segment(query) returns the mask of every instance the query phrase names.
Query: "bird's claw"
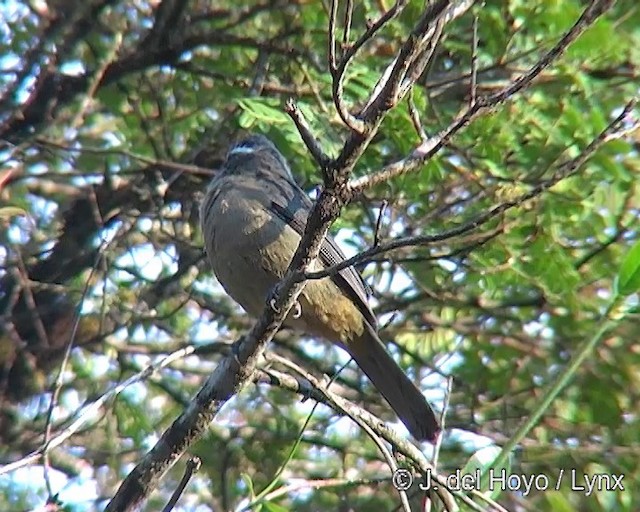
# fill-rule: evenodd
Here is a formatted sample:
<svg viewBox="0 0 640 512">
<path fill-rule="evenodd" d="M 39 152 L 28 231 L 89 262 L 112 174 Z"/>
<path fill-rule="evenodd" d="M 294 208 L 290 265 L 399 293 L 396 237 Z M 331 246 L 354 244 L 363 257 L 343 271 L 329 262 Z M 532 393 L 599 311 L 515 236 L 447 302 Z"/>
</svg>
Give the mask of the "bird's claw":
<svg viewBox="0 0 640 512">
<path fill-rule="evenodd" d="M 300 318 L 302 314 L 302 309 L 300 303 L 296 300 L 292 307 L 292 318 L 296 319 Z M 280 309 L 276 305 L 277 300 L 275 296 L 270 298 L 268 302 L 270 306 L 275 313 L 280 313 Z"/>
</svg>

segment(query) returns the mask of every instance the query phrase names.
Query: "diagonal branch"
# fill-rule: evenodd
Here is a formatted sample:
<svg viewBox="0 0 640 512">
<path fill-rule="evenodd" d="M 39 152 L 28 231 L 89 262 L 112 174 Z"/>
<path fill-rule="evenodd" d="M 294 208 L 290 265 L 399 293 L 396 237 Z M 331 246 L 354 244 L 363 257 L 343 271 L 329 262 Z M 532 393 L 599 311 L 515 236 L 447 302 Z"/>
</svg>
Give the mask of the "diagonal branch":
<svg viewBox="0 0 640 512">
<path fill-rule="evenodd" d="M 234 345 L 234 354 L 223 359 L 185 410 L 163 434 L 158 442 L 143 458 L 122 483 L 116 494 L 107 506 L 106 511 L 122 511 L 134 509 L 155 488 L 162 477 L 194 442 L 201 438 L 223 405 L 251 379 L 256 370 L 258 360 L 292 308 L 305 283 L 302 277 L 317 257 L 322 243 L 331 223 L 339 214 L 339 203 L 335 195 L 324 191 L 317 200 L 306 226 L 305 233 L 284 277 L 276 289 L 275 298 L 266 305 L 262 315 L 248 334 L 239 339 Z"/>
</svg>

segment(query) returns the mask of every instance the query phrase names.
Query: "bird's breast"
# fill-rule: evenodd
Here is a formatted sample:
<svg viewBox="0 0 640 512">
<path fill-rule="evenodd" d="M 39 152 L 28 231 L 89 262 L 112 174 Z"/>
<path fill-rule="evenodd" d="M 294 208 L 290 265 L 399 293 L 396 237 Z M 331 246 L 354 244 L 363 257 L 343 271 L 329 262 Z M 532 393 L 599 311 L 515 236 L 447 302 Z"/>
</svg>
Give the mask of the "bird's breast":
<svg viewBox="0 0 640 512">
<path fill-rule="evenodd" d="M 207 254 L 213 270 L 216 276 L 229 295 L 251 314 L 259 315 L 263 308 L 267 296 L 284 274 L 299 242 L 299 236 L 281 220 L 268 211 L 268 206 L 250 198 L 243 194 L 228 193 L 219 195 L 212 205 L 203 224 L 207 249 Z"/>
<path fill-rule="evenodd" d="M 300 242 L 300 235 L 271 209 L 271 199 L 265 192 L 259 193 L 253 189 L 245 190 L 237 187 L 219 188 L 214 200 L 204 204 L 202 223 L 209 261 L 216 276 L 227 293 L 252 315 L 259 316 L 263 310 L 266 299 L 285 273 Z M 301 314 L 298 318 L 290 314 L 285 323 L 290 326 L 312 335 L 316 335 L 348 345 L 350 341 L 362 334 L 364 321 L 360 311 L 330 278 L 308 281 L 300 297 Z M 324 266 L 316 259 L 313 270 L 320 270 Z"/>
</svg>

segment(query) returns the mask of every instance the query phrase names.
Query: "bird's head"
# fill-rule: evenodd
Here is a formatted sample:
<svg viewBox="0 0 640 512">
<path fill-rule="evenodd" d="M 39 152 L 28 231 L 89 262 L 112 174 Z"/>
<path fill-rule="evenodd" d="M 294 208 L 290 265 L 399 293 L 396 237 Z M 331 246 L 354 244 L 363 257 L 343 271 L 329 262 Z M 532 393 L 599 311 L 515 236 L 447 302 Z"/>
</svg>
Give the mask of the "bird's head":
<svg viewBox="0 0 640 512">
<path fill-rule="evenodd" d="M 252 134 L 233 145 L 228 151 L 225 164 L 225 168 L 233 173 L 237 170 L 245 169 L 249 165 L 254 171 L 275 172 L 283 176 L 292 181 L 294 180 L 287 162 L 283 155 L 279 152 L 275 145 L 266 137 L 260 134 Z"/>
</svg>

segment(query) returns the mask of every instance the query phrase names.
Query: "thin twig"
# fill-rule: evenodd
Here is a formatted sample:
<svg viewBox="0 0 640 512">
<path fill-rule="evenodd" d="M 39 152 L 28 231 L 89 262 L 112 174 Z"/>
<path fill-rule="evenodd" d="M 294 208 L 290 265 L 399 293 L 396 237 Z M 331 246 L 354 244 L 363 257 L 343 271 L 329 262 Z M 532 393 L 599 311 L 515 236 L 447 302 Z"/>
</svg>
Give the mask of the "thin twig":
<svg viewBox="0 0 640 512">
<path fill-rule="evenodd" d="M 211 169 L 183 163 L 178 163 L 166 160 L 152 158 L 123 149 L 113 148 L 103 148 L 83 145 L 82 147 L 69 145 L 41 137 L 34 139 L 34 144 L 37 146 L 52 148 L 72 153 L 120 156 L 132 159 L 151 166 L 155 166 L 165 168 L 196 175 L 212 176 L 213 172 Z"/>
<path fill-rule="evenodd" d="M 443 408 L 440 420 L 441 429 L 443 433 L 446 432 L 446 425 L 445 423 L 447 411 L 452 390 L 453 379 L 450 375 L 447 379 L 447 383 L 446 392 L 444 398 Z M 439 435 L 436 441 L 431 462 L 434 468 L 438 468 L 438 460 L 444 437 L 444 435 Z M 430 512 L 433 503 L 429 496 L 427 496 L 425 505 L 424 512 Z"/>
<path fill-rule="evenodd" d="M 444 478 L 438 476 L 434 467 L 429 463 L 420 450 L 410 442 L 402 438 L 370 412 L 359 407 L 348 400 L 330 391 L 327 386 L 322 383 L 312 375 L 290 361 L 275 354 L 270 354 L 269 357 L 283 365 L 292 369 L 303 377 L 311 386 L 315 393 L 319 392 L 322 397 L 322 402 L 338 412 L 348 416 L 362 428 L 376 444 L 394 472 L 398 469 L 395 460 L 381 440 L 388 442 L 393 446 L 395 451 L 401 453 L 415 462 L 422 471 L 430 471 L 435 479 L 442 485 L 436 492 L 444 503 L 451 503 L 451 498 L 446 487 Z M 291 380 L 282 377 L 278 384 L 284 387 L 292 386 Z M 299 392 L 300 385 L 295 383 L 292 390 Z M 268 372 L 273 373 L 273 369 Z M 303 385 L 303 389 L 307 386 Z"/>
<path fill-rule="evenodd" d="M 80 322 L 82 305 L 89 291 L 89 288 L 100 263 L 102 256 L 107 244 L 103 241 L 98 249 L 96 259 L 84 286 L 78 305 L 74 314 L 74 320 L 70 335 L 66 345 L 65 350 L 54 385 L 46 420 L 43 444 L 44 449 L 43 453 L 46 461 L 51 436 L 53 421 L 53 414 L 64 382 L 63 380 L 66 369 L 76 337 Z"/>
<path fill-rule="evenodd" d="M 91 78 L 88 89 L 81 102 L 78 110 L 70 124 L 70 128 L 77 129 L 83 122 L 86 114 L 107 70 L 115 61 L 123 41 L 123 34 L 119 32 L 113 35 L 112 44 L 105 57 L 96 71 Z"/>
<path fill-rule="evenodd" d="M 329 69 L 331 74 L 334 75 L 337 71 L 336 42 L 336 26 L 337 22 L 338 0 L 332 0 L 331 5 L 328 26 L 329 24 L 328 37 L 328 51 Z"/>
<path fill-rule="evenodd" d="M 385 198 L 382 202 L 379 208 L 378 216 L 377 216 L 375 229 L 374 236 L 373 247 L 380 245 L 380 235 L 383 218 L 388 205 L 388 202 Z"/>
<path fill-rule="evenodd" d="M 170 512 L 175 506 L 180 497 L 184 491 L 188 483 L 191 479 L 199 470 L 201 466 L 201 460 L 198 456 L 194 456 L 187 461 L 182 478 L 167 504 L 163 509 L 163 512 Z"/>
<path fill-rule="evenodd" d="M 330 159 L 324 152 L 316 138 L 312 133 L 304 116 L 291 97 L 286 103 L 285 108 L 285 112 L 292 118 L 305 144 L 318 165 L 321 169 L 325 169 L 329 165 Z"/>
<path fill-rule="evenodd" d="M 169 366 L 174 362 L 196 352 L 196 347 L 189 346 L 172 353 L 162 359 L 157 363 L 149 365 L 139 372 L 106 392 L 96 400 L 79 411 L 76 419 L 63 430 L 49 440 L 48 444 L 43 446 L 15 462 L 0 467 L 0 475 L 5 474 L 38 462 L 46 451 L 50 451 L 58 447 L 87 424 L 94 421 L 99 410 L 108 401 L 132 385 L 144 380 L 156 371 Z"/>
<path fill-rule="evenodd" d="M 415 104 L 413 93 L 413 89 L 411 89 L 408 94 L 407 101 L 409 114 L 414 128 L 419 137 L 420 137 L 421 143 L 429 139 L 425 131 L 420 119 L 420 115 Z"/>
<path fill-rule="evenodd" d="M 343 51 L 348 48 L 353 15 L 353 0 L 347 0 L 347 4 L 345 9 L 345 13 L 343 33 L 343 39 L 342 43 Z"/>
<path fill-rule="evenodd" d="M 433 54 L 443 26 L 469 9 L 474 1 L 470 0 L 461 0 L 451 3 L 446 0 L 440 0 L 430 4 L 423 14 L 410 35 L 402 46 L 397 56 L 389 65 L 378 81 L 363 109 L 360 116 L 371 121 L 376 116 L 376 112 L 393 108 L 392 97 L 401 98 L 411 87 L 418 75 L 413 74 L 408 78 L 407 73 L 412 64 L 416 64 L 419 60 L 420 55 L 424 55 L 424 61 L 416 67 L 426 66 L 429 59 L 429 54 Z M 405 77 L 409 79 L 404 81 Z"/>
<path fill-rule="evenodd" d="M 469 105 L 472 106 L 475 104 L 477 96 L 477 82 L 478 60 L 478 16 L 474 15 L 473 24 L 472 28 L 473 32 L 472 39 L 471 68 L 470 102 Z"/>
<path fill-rule="evenodd" d="M 390 21 L 400 14 L 407 4 L 407 0 L 399 0 L 377 20 L 369 25 L 366 31 L 354 43 L 344 50 L 339 63 L 337 63 L 335 53 L 335 27 L 337 16 L 337 0 L 333 0 L 331 6 L 331 14 L 329 22 L 329 37 L 330 41 L 329 56 L 329 67 L 332 77 L 332 93 L 337 112 L 345 124 L 356 133 L 362 133 L 366 127 L 363 122 L 350 113 L 344 101 L 344 82 L 347 66 L 364 44 L 373 39 L 376 33 Z"/>
</svg>

